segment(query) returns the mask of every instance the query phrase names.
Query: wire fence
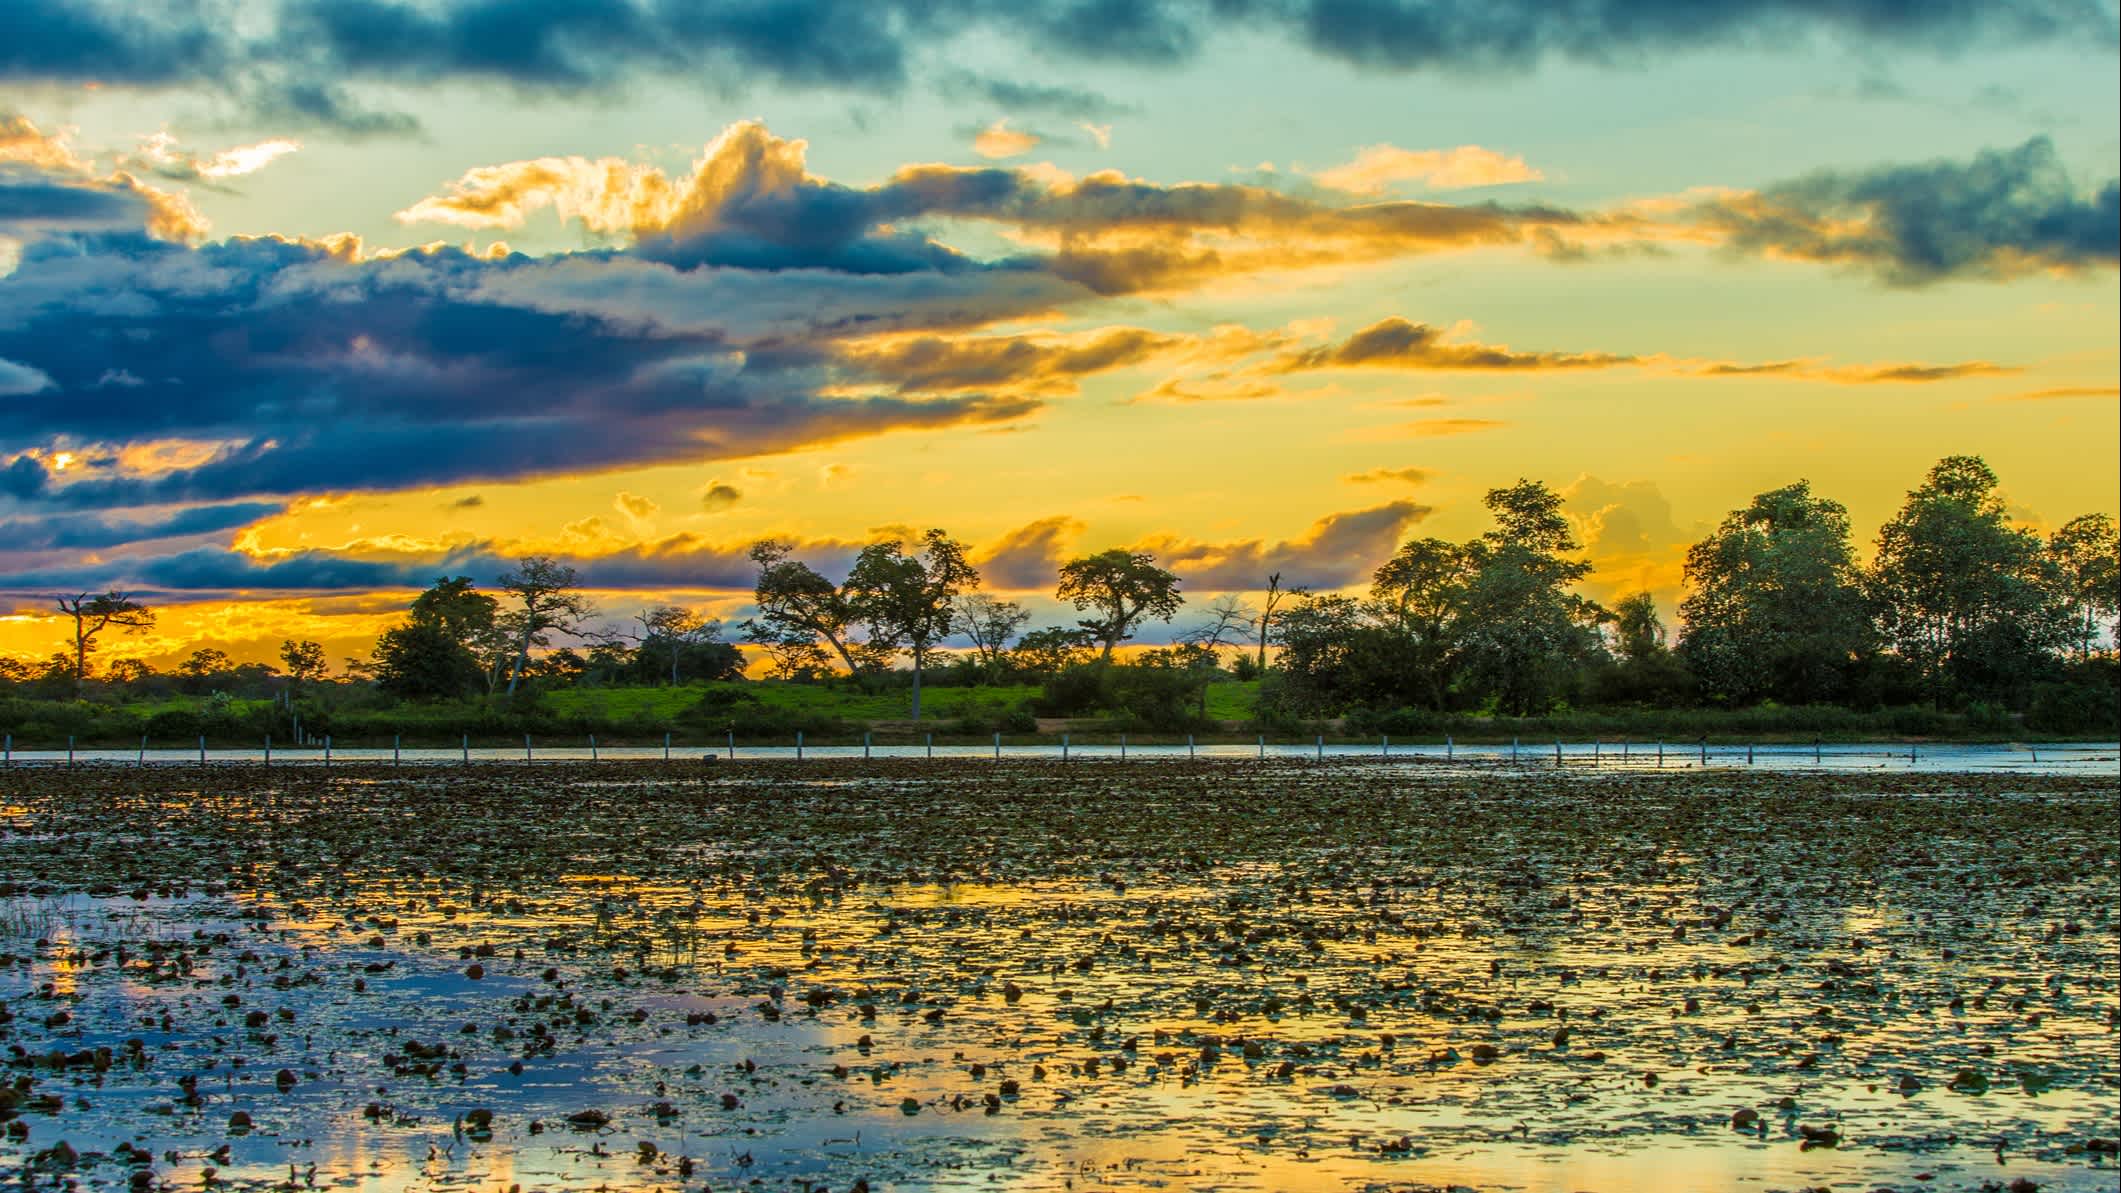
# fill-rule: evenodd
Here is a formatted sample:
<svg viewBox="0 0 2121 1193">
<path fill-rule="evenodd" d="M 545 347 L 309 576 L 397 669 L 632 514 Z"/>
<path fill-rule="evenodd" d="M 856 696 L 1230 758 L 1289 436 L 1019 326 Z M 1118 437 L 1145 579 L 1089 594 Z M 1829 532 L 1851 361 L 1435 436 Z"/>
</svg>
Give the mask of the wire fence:
<svg viewBox="0 0 2121 1193">
<path fill-rule="evenodd" d="M 335 748 L 329 736 L 292 746 L 265 738 L 257 747 L 210 745 L 204 736 L 181 748 L 142 740 L 135 748 L 77 747 L 74 740 L 37 746 L 0 736 L 0 766 L 95 766 L 408 764 L 756 760 L 819 761 L 853 759 L 960 758 L 1055 761 L 1230 759 L 1405 762 L 1595 770 L 1750 768 L 1782 770 L 1845 770 L 2012 771 L 2048 773 L 2115 772 L 2121 767 L 2121 743 L 1728 743 L 1621 740 L 1486 743 L 1333 739 L 1287 740 L 1259 736 L 1249 741 L 1158 738 L 1131 742 L 1126 735 L 1076 743 L 1068 735 L 1028 742 L 994 735 L 990 742 L 875 740 L 815 742 L 798 732 L 787 742 L 673 740 L 667 733 L 659 745 L 600 745 L 596 738 L 539 741 L 529 736 L 505 745 L 463 737 L 455 748 L 403 745 Z"/>
</svg>

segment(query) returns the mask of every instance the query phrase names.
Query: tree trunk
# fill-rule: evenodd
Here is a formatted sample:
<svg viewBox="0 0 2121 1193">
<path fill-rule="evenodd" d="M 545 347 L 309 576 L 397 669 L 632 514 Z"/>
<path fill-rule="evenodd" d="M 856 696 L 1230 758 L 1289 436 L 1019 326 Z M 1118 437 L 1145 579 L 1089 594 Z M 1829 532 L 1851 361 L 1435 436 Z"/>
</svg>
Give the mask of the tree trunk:
<svg viewBox="0 0 2121 1193">
<path fill-rule="evenodd" d="M 520 644 L 518 653 L 510 672 L 507 694 L 512 697 L 516 690 L 519 678 L 523 668 L 527 663 L 527 654 L 533 631 L 526 627 Z"/>
<path fill-rule="evenodd" d="M 913 670 L 912 705 L 912 720 L 917 723 L 921 720 L 922 710 L 922 687 L 924 652 L 921 648 L 915 647 L 912 652 Z"/>
</svg>

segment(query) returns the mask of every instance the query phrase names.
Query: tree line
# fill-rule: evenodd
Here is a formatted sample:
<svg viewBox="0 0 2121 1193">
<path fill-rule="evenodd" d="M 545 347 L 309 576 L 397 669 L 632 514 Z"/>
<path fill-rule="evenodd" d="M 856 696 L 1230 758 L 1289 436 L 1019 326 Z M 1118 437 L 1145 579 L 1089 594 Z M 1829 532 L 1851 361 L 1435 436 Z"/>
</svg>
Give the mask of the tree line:
<svg viewBox="0 0 2121 1193">
<path fill-rule="evenodd" d="M 966 546 L 942 530 L 865 547 L 837 583 L 776 540 L 754 544 L 753 615 L 731 628 L 676 605 L 653 606 L 622 625 L 601 625 L 576 570 L 548 557 L 527 557 L 484 593 L 466 576 L 440 578 L 347 674 L 399 699 L 511 698 L 525 684 L 680 684 L 742 677 L 748 645 L 780 680 L 908 688 L 908 714 L 920 720 L 924 684 L 1040 683 L 1035 712 L 1054 716 L 1117 710 L 1165 727 L 1205 719 L 1207 685 L 1217 678 L 1261 679 L 1259 716 L 1287 720 L 1395 710 L 1525 716 L 1592 707 L 1750 707 L 1762 704 L 2027 708 L 2040 699 L 2075 701 L 2096 726 L 2114 720 L 2113 642 L 2121 635 L 2121 541 L 2106 514 L 2078 516 L 2045 538 L 2011 522 L 1994 472 L 1977 456 L 1940 460 L 1877 534 L 1872 562 L 1859 564 L 1847 509 L 1798 482 L 1758 495 L 1686 552 L 1677 631 L 1669 634 L 1647 592 L 1601 604 L 1580 591 L 1591 570 L 1555 491 L 1531 479 L 1486 494 L 1493 527 L 1466 542 L 1413 538 L 1376 569 L 1366 592 L 1315 592 L 1263 576 L 1256 604 L 1224 594 L 1169 646 L 1114 654 L 1151 622 L 1173 622 L 1184 607 L 1181 579 L 1146 552 L 1111 549 L 1061 563 L 1054 598 L 1080 614 L 1074 624 L 1030 628 L 1031 610 L 986 592 Z M 38 669 L 0 659 L 0 683 L 84 687 L 103 634 L 145 632 L 154 612 L 122 592 L 59 597 L 73 628 L 69 646 Z M 273 675 L 205 648 L 181 665 L 173 680 L 188 689 Z M 281 652 L 290 686 L 322 680 L 325 661 L 316 643 L 288 641 Z M 130 659 L 106 670 L 105 681 L 143 686 L 157 677 Z"/>
</svg>

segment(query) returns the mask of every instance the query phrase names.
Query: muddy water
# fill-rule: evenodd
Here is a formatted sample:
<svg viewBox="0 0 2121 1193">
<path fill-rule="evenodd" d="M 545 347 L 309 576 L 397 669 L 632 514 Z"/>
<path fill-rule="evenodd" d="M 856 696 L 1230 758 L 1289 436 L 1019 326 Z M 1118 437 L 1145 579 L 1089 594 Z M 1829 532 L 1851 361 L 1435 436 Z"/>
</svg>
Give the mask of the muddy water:
<svg viewBox="0 0 2121 1193">
<path fill-rule="evenodd" d="M 769 763 L 174 772 L 122 768 L 0 773 L 0 1078 L 0 1170 L 100 1187 L 529 1188 L 1297 1189 L 1470 1187 L 1484 1189 L 2113 1189 L 2121 1088 L 2116 794 L 2111 776 L 1439 773 L 1402 765 L 1213 762 L 1080 766 L 835 761 L 805 768 Z"/>
</svg>

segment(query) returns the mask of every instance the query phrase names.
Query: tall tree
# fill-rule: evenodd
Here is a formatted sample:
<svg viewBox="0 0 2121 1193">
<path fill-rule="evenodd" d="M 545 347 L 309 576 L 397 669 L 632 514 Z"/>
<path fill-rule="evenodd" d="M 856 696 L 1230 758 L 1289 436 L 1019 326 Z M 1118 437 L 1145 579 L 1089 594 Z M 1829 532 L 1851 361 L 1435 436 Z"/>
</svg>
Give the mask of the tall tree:
<svg viewBox="0 0 2121 1193">
<path fill-rule="evenodd" d="M 2010 524 L 1996 475 L 1979 456 L 1951 456 L 1939 461 L 1881 531 L 1871 577 L 1886 632 L 1896 652 L 1916 666 L 1938 705 L 1949 697 L 2004 698 L 2030 680 L 2048 650 L 2061 644 L 2069 633 L 2054 591 L 2052 567 L 2039 536 Z"/>
<path fill-rule="evenodd" d="M 95 639 L 106 629 L 116 627 L 126 634 L 142 633 L 155 624 L 154 612 L 125 593 L 112 590 L 101 594 L 80 593 L 56 598 L 57 607 L 73 619 L 72 670 L 76 688 L 85 683 L 89 673 L 88 658 L 95 648 Z"/>
<path fill-rule="evenodd" d="M 498 624 L 499 602 L 489 594 L 478 592 L 469 577 L 442 577 L 412 601 L 407 622 L 387 630 L 380 636 L 373 653 L 372 673 L 380 688 L 405 698 L 457 698 L 481 689 L 492 693 L 506 667 L 513 643 L 506 642 Z"/>
<path fill-rule="evenodd" d="M 1394 653 L 1409 663 L 1408 675 L 1418 683 L 1422 702 L 1435 711 L 1444 708 L 1455 679 L 1456 629 L 1477 553 L 1468 547 L 1432 537 L 1408 541 L 1373 574 L 1371 598 L 1390 613 L 1385 624 L 1405 641 Z"/>
<path fill-rule="evenodd" d="M 1590 572 L 1589 563 L 1564 556 L 1580 549 L 1562 509 L 1562 500 L 1542 483 L 1522 479 L 1514 487 L 1491 490 L 1483 500 L 1496 519 L 1495 527 L 1465 548 L 1471 573 L 1464 589 L 1457 639 L 1468 671 L 1504 711 L 1520 715 L 1544 712 L 1557 699 L 1563 679 L 1575 666 L 1601 651 L 1596 627 L 1610 614 L 1570 588 Z"/>
<path fill-rule="evenodd" d="M 1177 575 L 1156 566 L 1152 554 L 1115 548 L 1062 565 L 1056 597 L 1094 615 L 1078 623 L 1102 644 L 1100 659 L 1108 662 L 1116 645 L 1132 637 L 1139 624 L 1149 617 L 1168 622 L 1183 604 Z"/>
<path fill-rule="evenodd" d="M 1769 699 L 1794 705 L 1843 699 L 1876 642 L 1871 606 L 1851 545 L 1849 514 L 1838 502 L 1814 496 L 1804 480 L 1755 496 L 1746 508 L 1732 511 L 1713 533 L 1690 548 L 1684 566 L 1685 593 L 1678 609 L 1683 627 L 1679 653 L 1711 701 L 1741 705 Z"/>
<path fill-rule="evenodd" d="M 183 678 L 186 689 L 196 694 L 202 694 L 208 691 L 216 680 L 223 678 L 233 669 L 234 664 L 229 655 L 217 648 L 198 648 L 179 665 L 178 672 Z"/>
<path fill-rule="evenodd" d="M 292 686 L 321 679 L 326 675 L 326 663 L 323 649 L 319 643 L 312 641 L 284 640 L 279 654 L 286 666 Z"/>
<path fill-rule="evenodd" d="M 927 655 L 951 631 L 956 600 L 979 584 L 979 572 L 967 561 L 965 547 L 939 529 L 931 529 L 921 538 L 919 551 L 910 554 L 896 541 L 873 544 L 859 553 L 844 587 L 849 603 L 868 628 L 870 643 L 898 643 L 910 654 L 913 676 L 911 715 L 916 723 L 921 719 L 922 683 Z"/>
<path fill-rule="evenodd" d="M 2116 645 L 2121 645 L 2121 534 L 2114 519 L 2102 513 L 2075 517 L 2049 537 L 2047 549 L 2057 574 L 2061 598 L 2080 660 L 2090 658 L 2103 622 Z"/>
<path fill-rule="evenodd" d="M 759 567 L 754 596 L 759 615 L 743 624 L 747 639 L 779 657 L 801 658 L 800 641 L 822 642 L 842 661 L 851 676 L 861 677 L 873 664 L 862 645 L 851 637 L 860 615 L 840 588 L 808 565 L 792 558 L 792 544 L 771 539 L 755 543 L 748 554 Z"/>
<path fill-rule="evenodd" d="M 593 605 L 580 590 L 580 581 L 575 569 L 547 556 L 531 556 L 520 559 L 516 568 L 499 576 L 498 583 L 520 606 L 503 615 L 515 641 L 515 655 L 506 692 L 513 695 L 533 647 L 546 645 L 551 632 L 575 633 L 593 613 Z"/>
<path fill-rule="evenodd" d="M 987 593 L 973 592 L 958 597 L 953 608 L 952 630 L 970 639 L 977 660 L 990 683 L 1000 678 L 1011 641 L 1030 619 L 1031 613 L 1017 602 L 997 599 Z"/>
</svg>

